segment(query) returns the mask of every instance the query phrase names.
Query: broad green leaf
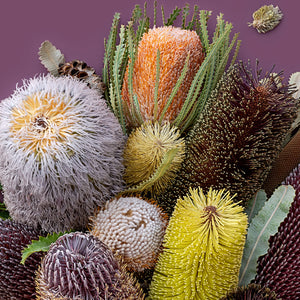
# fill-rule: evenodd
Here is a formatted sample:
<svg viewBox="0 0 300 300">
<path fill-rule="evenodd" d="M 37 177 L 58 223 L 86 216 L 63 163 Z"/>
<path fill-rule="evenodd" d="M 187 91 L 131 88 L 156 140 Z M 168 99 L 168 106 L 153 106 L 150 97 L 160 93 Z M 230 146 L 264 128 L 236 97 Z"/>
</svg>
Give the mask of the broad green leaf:
<svg viewBox="0 0 300 300">
<path fill-rule="evenodd" d="M 32 240 L 32 243 L 28 245 L 27 246 L 27 247 L 22 250 L 22 255 L 21 264 L 23 264 L 24 265 L 27 258 L 32 254 L 36 252 L 41 252 L 39 251 L 47 252 L 49 249 L 50 245 L 56 241 L 59 237 L 67 233 L 68 232 L 60 233 L 62 232 L 58 233 L 49 234 L 45 237 L 41 236 L 40 235 L 39 240 Z"/>
<path fill-rule="evenodd" d="M 294 187 L 283 185 L 276 189 L 274 193 L 268 201 L 266 201 L 264 206 L 252 220 L 249 226 L 240 272 L 239 286 L 247 286 L 255 277 L 258 258 L 267 253 L 269 245 L 268 241 L 271 236 L 275 235 L 281 222 L 285 219 L 289 211 L 290 206 L 293 201 L 295 194 Z"/>
<path fill-rule="evenodd" d="M 248 216 L 248 220 L 249 224 L 250 224 L 252 220 L 262 208 L 267 200 L 267 196 L 265 191 L 263 190 L 259 190 L 252 199 L 249 200 L 247 207 L 245 210 L 245 212 Z"/>
</svg>

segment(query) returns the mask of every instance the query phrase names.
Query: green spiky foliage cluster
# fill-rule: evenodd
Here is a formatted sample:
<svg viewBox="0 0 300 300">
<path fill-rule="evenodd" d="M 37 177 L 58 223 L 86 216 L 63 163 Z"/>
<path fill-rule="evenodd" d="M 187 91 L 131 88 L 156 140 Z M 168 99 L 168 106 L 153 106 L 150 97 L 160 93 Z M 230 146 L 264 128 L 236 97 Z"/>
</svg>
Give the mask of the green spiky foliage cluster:
<svg viewBox="0 0 300 300">
<path fill-rule="evenodd" d="M 195 121 L 204 107 L 212 91 L 223 74 L 228 63 L 229 55 L 235 46 L 235 51 L 232 57 L 231 64 L 235 61 L 241 42 L 237 40 L 238 34 L 235 34 L 231 40 L 230 35 L 233 27 L 232 24 L 223 20 L 223 16 L 221 13 L 217 18 L 217 23 L 211 40 L 210 41 L 207 24 L 212 11 L 199 10 L 198 6 L 194 6 L 191 20 L 187 23 L 187 18 L 190 12 L 188 3 L 183 9 L 176 7 L 166 20 L 163 7 L 161 8 L 162 20 L 163 26 L 172 26 L 181 14 L 181 28 L 187 30 L 195 30 L 199 36 L 206 56 L 193 80 L 182 108 L 172 125 L 176 126 L 183 132 L 189 128 Z M 131 19 L 128 24 L 119 26 L 120 20 L 120 14 L 116 13 L 114 16 L 110 33 L 108 38 L 105 42 L 105 51 L 103 73 L 103 82 L 108 87 L 105 93 L 105 97 L 112 110 L 117 117 L 125 133 L 129 133 L 132 129 L 126 122 L 126 118 L 130 119 L 130 123 L 137 127 L 143 124 L 143 120 L 141 116 L 139 104 L 137 97 L 133 92 L 132 79 L 134 64 L 137 52 L 138 45 L 144 33 L 148 31 L 150 27 L 150 19 L 146 12 L 146 3 L 143 11 L 138 4 L 134 8 Z M 172 91 L 164 109 L 165 113 L 166 112 L 183 81 L 188 68 L 188 57 L 186 63 L 178 80 Z M 122 89 L 123 79 L 128 66 L 128 87 L 130 94 L 130 106 L 123 101 L 121 91 Z M 159 50 L 157 56 L 157 73 L 155 87 L 156 92 L 159 84 Z M 155 0 L 154 9 L 154 16 L 153 25 L 157 26 L 157 6 Z M 153 121 L 161 121 L 162 117 L 158 120 Z"/>
<path fill-rule="evenodd" d="M 261 187 L 272 165 L 282 148 L 282 144 L 291 125 L 296 116 L 298 101 L 291 96 L 290 86 L 282 84 L 279 76 L 270 74 L 260 80 L 261 70 L 257 69 L 257 73 L 252 72 L 250 66 L 240 63 L 230 68 L 220 81 L 219 86 L 213 93 L 205 111 L 200 117 L 194 127 L 189 133 L 186 143 L 186 158 L 173 184 L 160 198 L 159 202 L 165 209 L 171 213 L 178 197 L 184 195 L 190 187 L 200 186 L 205 189 L 212 187 L 219 189 L 224 188 L 237 195 L 238 201 L 243 201 L 245 206 L 248 202 Z"/>
</svg>

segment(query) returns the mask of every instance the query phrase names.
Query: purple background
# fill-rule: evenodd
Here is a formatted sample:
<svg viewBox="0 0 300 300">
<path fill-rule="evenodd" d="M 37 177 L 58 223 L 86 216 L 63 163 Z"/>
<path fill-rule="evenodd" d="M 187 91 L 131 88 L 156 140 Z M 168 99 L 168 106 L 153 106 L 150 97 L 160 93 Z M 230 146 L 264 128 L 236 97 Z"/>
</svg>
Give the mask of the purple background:
<svg viewBox="0 0 300 300">
<path fill-rule="evenodd" d="M 108 36 L 114 12 L 121 12 L 121 23 L 127 23 L 135 4 L 140 4 L 143 8 L 144 0 L 103 1 L 97 0 L 53 0 L 49 1 L 33 0 L 10 0 L 1 2 L 0 6 L 1 68 L 0 100 L 7 97 L 13 92 L 17 83 L 22 84 L 22 79 L 32 77 L 39 73 L 47 73 L 38 58 L 38 49 L 43 41 L 48 39 L 59 49 L 64 53 L 66 60 L 80 59 L 85 61 L 96 69 L 97 73 L 101 74 L 104 50 L 104 38 Z M 240 38 L 242 42 L 239 59 L 246 60 L 250 59 L 253 63 L 258 58 L 264 71 L 268 71 L 275 63 L 275 72 L 283 70 L 286 80 L 292 72 L 300 71 L 299 60 L 300 50 L 299 17 L 300 0 L 273 1 L 243 0 L 192 0 L 188 1 L 172 0 L 159 0 L 158 7 L 164 5 L 166 16 L 177 6 L 182 7 L 187 1 L 192 9 L 195 3 L 202 9 L 213 10 L 211 22 L 213 28 L 216 16 L 222 11 L 225 20 L 232 22 L 234 26 L 233 32 L 240 32 Z M 265 34 L 259 34 L 255 29 L 247 26 L 247 22 L 252 22 L 252 13 L 264 4 L 278 5 L 284 14 L 281 24 L 272 31 Z M 153 0 L 147 2 L 149 14 L 153 13 Z M 160 8 L 157 20 L 160 20 Z"/>
</svg>

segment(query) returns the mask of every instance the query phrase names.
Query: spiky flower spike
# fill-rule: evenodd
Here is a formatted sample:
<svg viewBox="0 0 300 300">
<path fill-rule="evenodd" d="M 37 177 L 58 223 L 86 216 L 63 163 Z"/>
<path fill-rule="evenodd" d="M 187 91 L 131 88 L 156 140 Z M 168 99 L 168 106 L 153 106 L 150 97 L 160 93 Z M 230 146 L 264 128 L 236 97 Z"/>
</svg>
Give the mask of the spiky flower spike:
<svg viewBox="0 0 300 300">
<path fill-rule="evenodd" d="M 38 240 L 40 233 L 31 227 L 18 223 L 8 219 L 4 220 L 0 220 L 0 299 L 35 299 L 36 295 L 35 288 L 35 272 L 37 271 L 43 253 L 37 252 L 31 255 L 26 261 L 25 265 L 21 265 L 22 249 L 32 242 L 32 240 Z"/>
<path fill-rule="evenodd" d="M 252 284 L 247 285 L 249 286 L 243 287 L 239 287 L 235 289 L 226 295 L 225 297 L 221 298 L 221 300 L 279 300 L 282 298 L 278 298 L 275 293 L 268 288 L 261 287 L 260 285 Z"/>
<path fill-rule="evenodd" d="M 96 207 L 104 204 L 109 199 L 124 188 L 122 177 L 123 168 L 122 157 L 125 137 L 116 118 L 109 110 L 103 98 L 99 97 L 97 93 L 76 79 L 65 77 L 57 78 L 50 75 L 43 77 L 37 77 L 26 82 L 22 88 L 18 88 L 11 97 L 1 102 L 0 107 L 0 181 L 3 186 L 5 203 L 13 219 L 36 227 L 40 226 L 47 232 L 85 228 L 88 223 L 88 217 L 93 214 Z"/>
<path fill-rule="evenodd" d="M 127 299 L 138 300 L 144 298 L 139 287 L 131 275 L 125 272 L 123 265 L 114 257 L 110 249 L 97 238 L 89 234 L 77 232 L 61 236 L 50 248 L 42 261 L 41 266 L 37 275 L 37 291 L 38 299 L 45 300 L 61 299 L 65 300 L 78 299 L 92 300 L 101 299 Z"/>
<path fill-rule="evenodd" d="M 190 193 L 178 200 L 174 211 L 167 228 L 163 246 L 164 250 L 157 263 L 150 289 L 150 299 L 219 299 L 237 285 L 247 226 L 247 217 L 242 207 L 233 202 L 229 193 L 223 190 L 217 191 L 210 188 L 206 195 L 200 187 L 199 189 L 190 189 Z"/>
<path fill-rule="evenodd" d="M 130 107 L 133 95 L 136 95 L 139 103 L 141 115 L 144 121 L 155 121 L 161 118 L 165 121 L 172 122 L 176 117 L 180 111 L 190 87 L 193 79 L 199 68 L 204 58 L 204 53 L 202 49 L 202 45 L 199 37 L 195 31 L 186 30 L 170 26 L 153 28 L 144 34 L 138 46 L 132 77 L 132 91 L 130 91 L 128 73 L 125 74 L 122 91 L 122 98 Z M 167 103 L 173 89 L 183 70 L 187 57 L 189 57 L 189 68 L 184 79 L 184 82 L 174 97 L 172 102 L 167 108 Z M 157 71 L 156 64 L 159 49 L 160 55 L 159 83 L 157 92 L 155 86 Z M 129 118 L 128 123 L 133 122 Z M 164 111 L 165 107 L 168 110 Z M 155 100 L 157 97 L 157 104 Z"/>
<path fill-rule="evenodd" d="M 161 193 L 170 183 L 174 178 L 176 173 L 179 169 L 184 158 L 185 150 L 185 143 L 183 138 L 180 138 L 180 132 L 175 127 L 171 127 L 168 123 L 162 126 L 157 122 L 154 124 L 148 122 L 133 131 L 130 135 L 125 146 L 124 153 L 124 164 L 125 168 L 124 179 L 131 190 L 132 189 L 137 192 L 146 191 L 150 191 L 152 196 Z"/>
<path fill-rule="evenodd" d="M 140 272 L 147 268 L 151 268 L 156 264 L 157 257 L 161 250 L 162 243 L 167 223 L 167 217 L 155 203 L 151 203 L 139 197 L 119 197 L 107 202 L 105 208 L 99 211 L 97 215 L 92 219 L 91 234 L 97 237 L 107 245 L 119 256 L 121 256 L 130 271 L 135 271 Z"/>
<path fill-rule="evenodd" d="M 283 184 L 291 185 L 294 187 L 296 194 L 287 216 L 282 223 L 281 223 L 275 236 L 271 237 L 269 241 L 269 249 L 266 255 L 260 258 L 258 262 L 257 273 L 255 280 L 256 283 L 266 286 L 275 291 L 277 295 L 283 299 L 295 299 L 300 297 L 300 225 L 300 164 L 288 176 Z"/>
<path fill-rule="evenodd" d="M 247 65 L 241 63 L 229 69 L 219 84 L 219 88 L 214 91 L 207 108 L 190 132 L 186 142 L 186 158 L 179 173 L 169 191 L 162 198 L 162 203 L 166 202 L 165 206 L 171 207 L 178 197 L 187 192 L 189 186 L 195 187 L 200 186 L 206 190 L 211 187 L 218 189 L 224 188 L 232 193 L 236 193 L 238 201 L 242 200 L 244 204 L 260 189 L 272 165 L 282 148 L 283 142 L 296 114 L 299 101 L 292 98 L 290 87 L 278 82 L 279 76 L 267 75 L 263 80 L 259 80 L 259 75 L 252 75 Z"/>
</svg>

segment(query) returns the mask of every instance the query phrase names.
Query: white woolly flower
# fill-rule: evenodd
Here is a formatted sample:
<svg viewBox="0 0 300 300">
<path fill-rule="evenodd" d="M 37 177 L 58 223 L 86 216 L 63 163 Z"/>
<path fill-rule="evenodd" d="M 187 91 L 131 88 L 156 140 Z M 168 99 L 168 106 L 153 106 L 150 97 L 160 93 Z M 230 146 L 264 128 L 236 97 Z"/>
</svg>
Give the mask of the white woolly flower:
<svg viewBox="0 0 300 300">
<path fill-rule="evenodd" d="M 160 251 L 167 224 L 167 220 L 166 216 L 157 205 L 148 202 L 140 198 L 134 197 L 123 197 L 119 198 L 115 198 L 107 202 L 104 208 L 98 212 L 96 216 L 92 218 L 91 234 L 97 237 L 112 249 L 114 253 L 121 256 L 130 271 L 142 271 L 146 268 L 150 268 L 154 267 L 156 261 Z"/>
<path fill-rule="evenodd" d="M 86 227 L 89 217 L 97 206 L 101 206 L 114 195 L 123 189 L 122 172 L 123 172 L 122 155 L 125 139 L 118 121 L 108 108 L 103 98 L 99 98 L 97 93 L 78 80 L 68 77 L 57 78 L 49 75 L 34 78 L 25 82 L 22 88 L 17 88 L 13 95 L 0 103 L 0 181 L 3 186 L 5 202 L 12 218 L 17 221 L 39 227 L 47 231 L 61 231 Z"/>
</svg>

